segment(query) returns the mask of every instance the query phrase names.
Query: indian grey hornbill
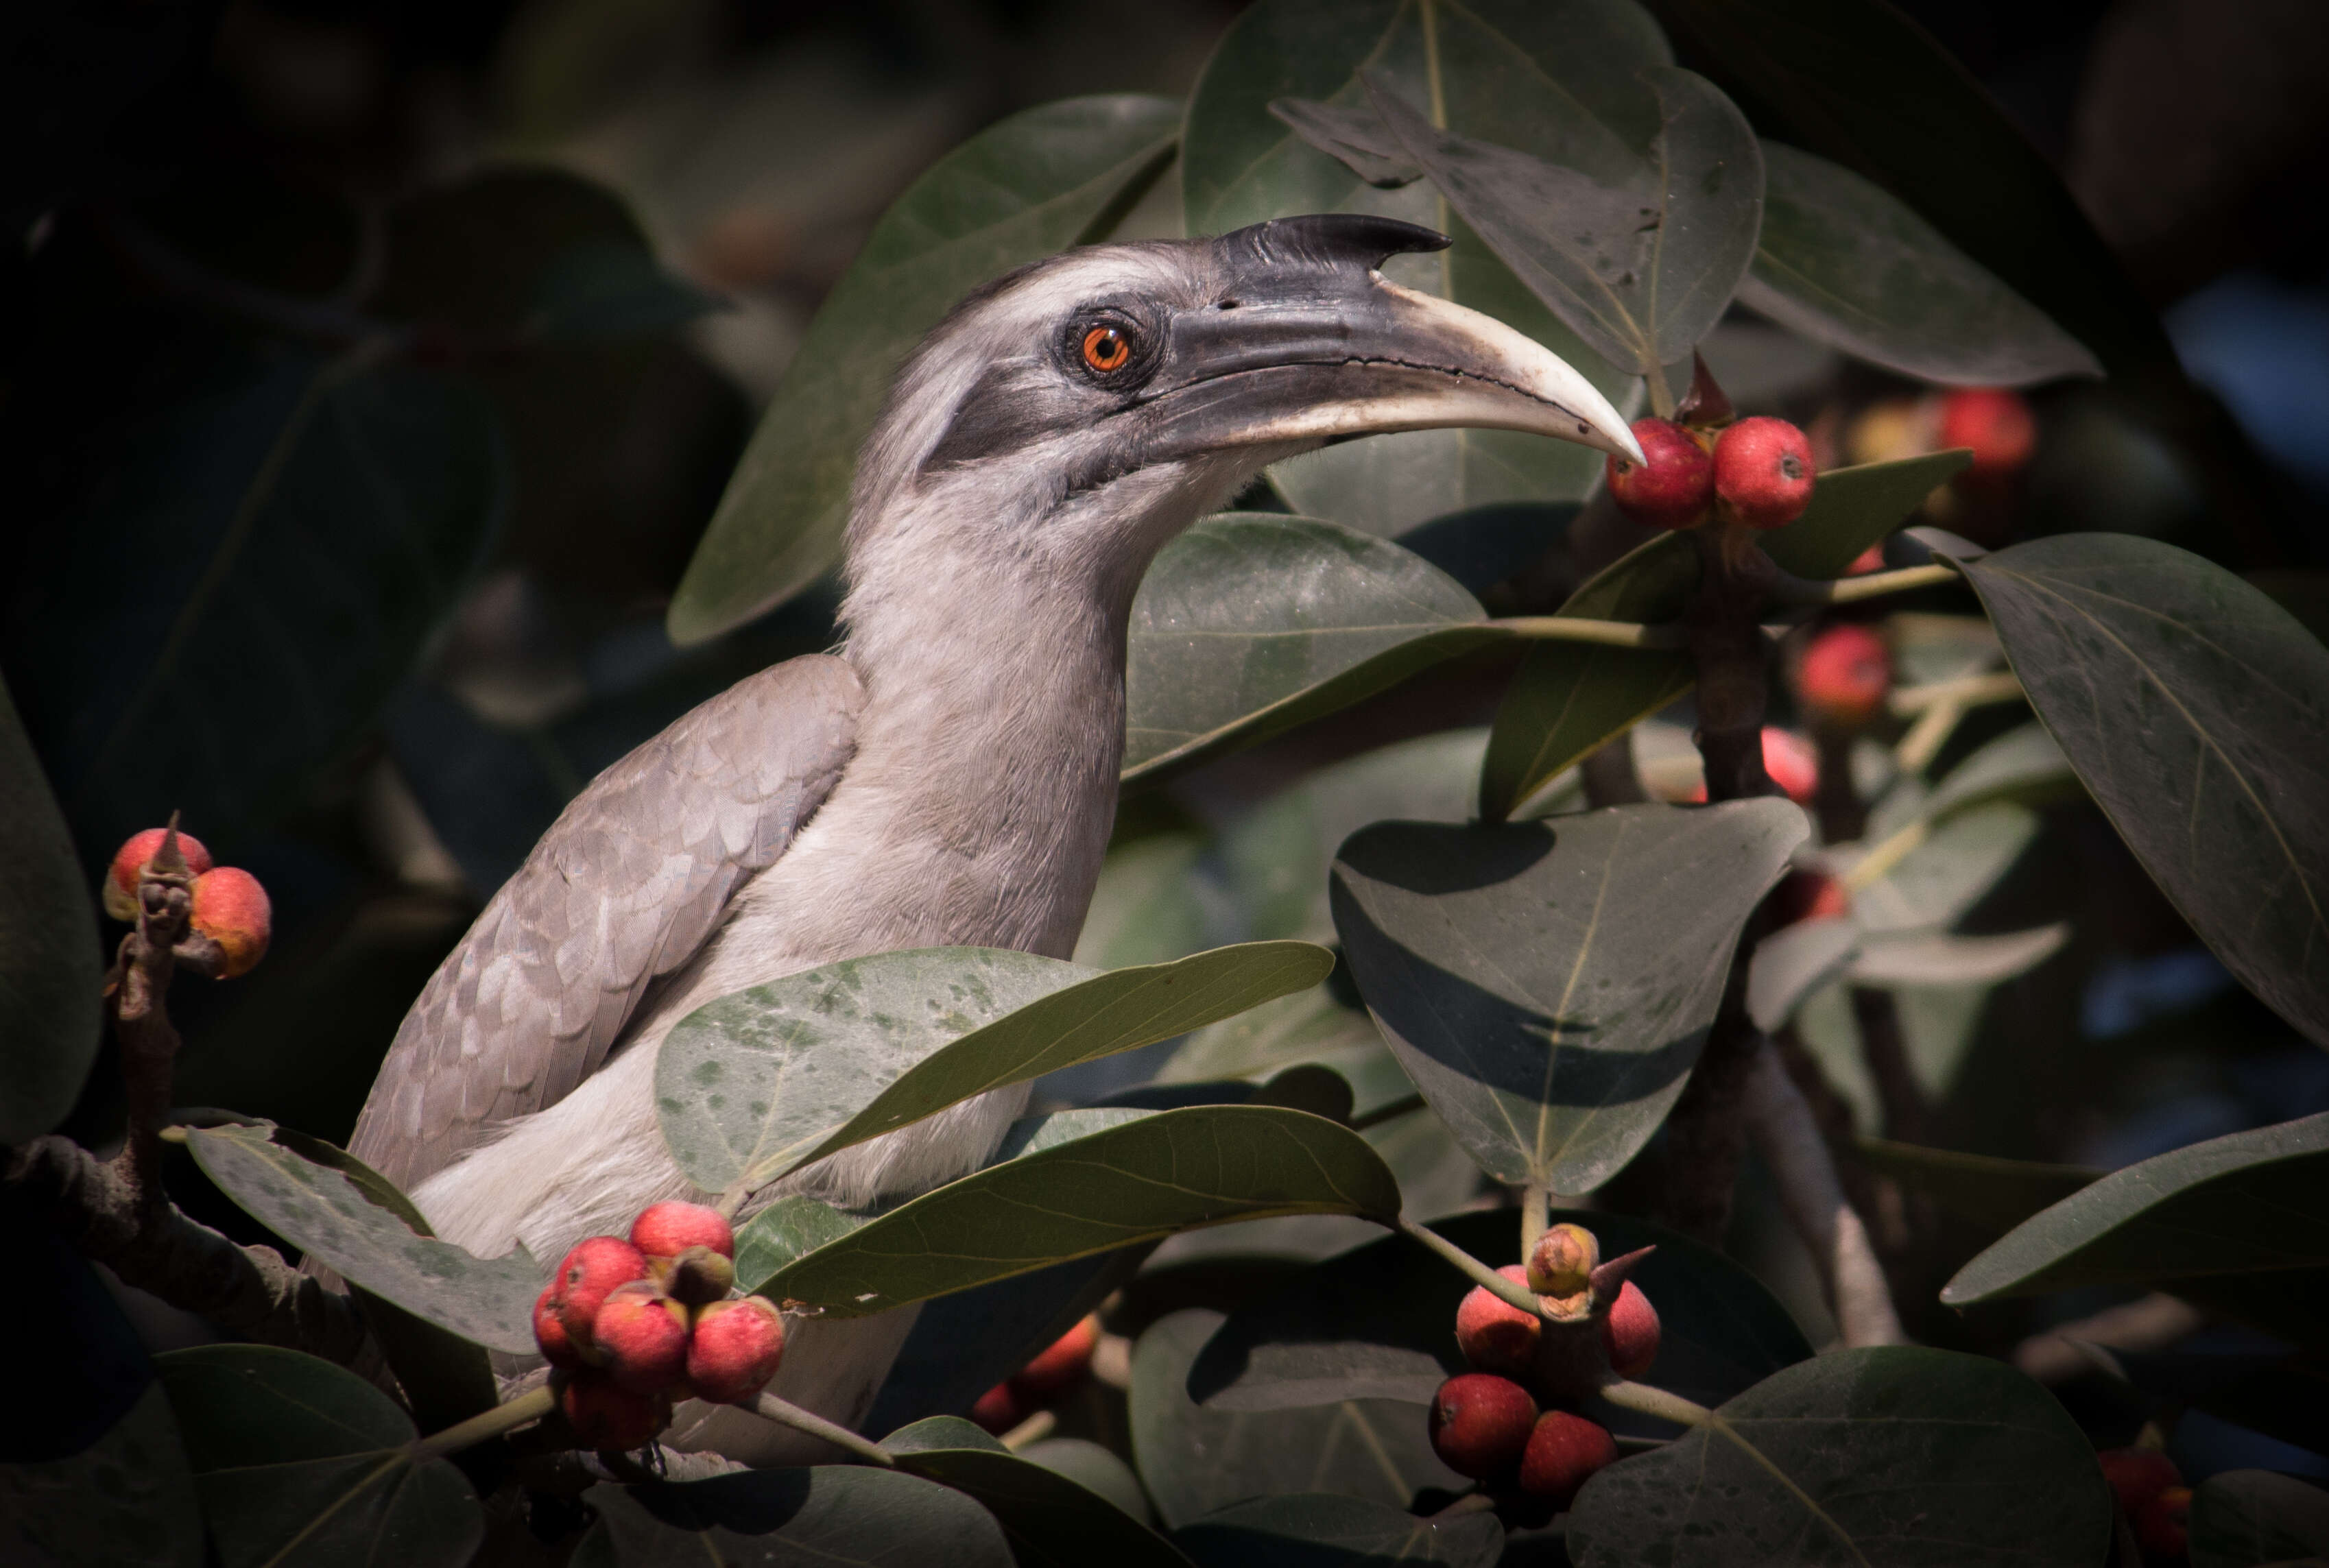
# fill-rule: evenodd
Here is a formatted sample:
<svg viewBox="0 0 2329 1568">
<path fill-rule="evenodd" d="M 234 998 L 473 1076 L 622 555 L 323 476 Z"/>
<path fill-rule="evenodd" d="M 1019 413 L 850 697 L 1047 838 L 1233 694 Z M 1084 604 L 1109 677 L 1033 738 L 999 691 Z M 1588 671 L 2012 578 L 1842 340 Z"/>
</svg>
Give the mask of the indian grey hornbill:
<svg viewBox="0 0 2329 1568">
<path fill-rule="evenodd" d="M 1023 268 L 971 294 L 909 357 L 859 460 L 848 522 L 842 648 L 777 665 L 704 703 L 603 773 L 572 802 L 437 972 L 399 1030 L 358 1123 L 352 1150 L 410 1192 L 438 1234 L 487 1256 L 521 1243 L 547 1263 L 586 1235 L 620 1232 L 651 1201 L 694 1194 L 661 1143 L 652 1087 L 658 1045 L 677 1021 L 709 1000 L 831 961 L 922 945 L 986 945 L 1067 958 L 1075 945 L 1112 828 L 1124 730 L 1127 630 L 1135 591 L 1157 549 L 1275 461 L 1363 434 L 1463 426 L 1537 432 L 1641 460 L 1625 421 L 1582 374 L 1493 318 L 1388 283 L 1376 270 L 1391 253 L 1443 249 L 1445 236 L 1383 218 L 1337 214 L 1272 221 L 1215 239 L 1090 247 Z M 1024 1086 L 994 1092 L 818 1163 L 756 1197 L 803 1190 L 851 1205 L 924 1189 L 964 1175 L 990 1155 L 1027 1098 Z M 789 1347 L 776 1392 L 845 1423 L 861 1419 L 914 1316 L 910 1309 L 871 1319 L 803 1322 Z M 787 1462 L 799 1438 L 740 1412 L 684 1409 L 673 1440 L 762 1462 Z"/>
</svg>

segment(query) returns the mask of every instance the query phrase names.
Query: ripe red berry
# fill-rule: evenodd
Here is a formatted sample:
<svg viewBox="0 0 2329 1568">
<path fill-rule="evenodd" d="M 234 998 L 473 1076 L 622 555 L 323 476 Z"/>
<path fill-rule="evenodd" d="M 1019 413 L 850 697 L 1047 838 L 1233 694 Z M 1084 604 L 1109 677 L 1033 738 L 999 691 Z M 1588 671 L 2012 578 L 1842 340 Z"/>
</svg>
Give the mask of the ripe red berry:
<svg viewBox="0 0 2329 1568">
<path fill-rule="evenodd" d="M 2096 1457 L 2120 1510 L 2132 1519 L 2147 1502 L 2165 1489 L 2183 1484 L 2178 1467 L 2161 1451 L 2124 1448 L 2100 1451 Z"/>
<path fill-rule="evenodd" d="M 1087 1371 L 1100 1337 L 1097 1319 L 1088 1316 L 1033 1358 L 1010 1380 L 1023 1404 L 1040 1406 L 1071 1385 Z"/>
<path fill-rule="evenodd" d="M 562 1304 L 561 1323 L 570 1340 L 587 1353 L 594 1347 L 593 1325 L 599 1311 L 611 1291 L 624 1284 L 648 1277 L 647 1261 L 638 1249 L 618 1236 L 588 1237 L 568 1253 L 552 1284 Z"/>
<path fill-rule="evenodd" d="M 169 830 L 156 827 L 138 832 L 127 840 L 117 852 L 101 889 L 101 900 L 106 915 L 117 920 L 134 923 L 140 913 L 137 890 L 141 875 L 159 850 Z M 199 840 L 182 831 L 178 835 L 179 850 L 190 872 L 198 877 L 212 869 L 212 856 Z"/>
<path fill-rule="evenodd" d="M 1602 1325 L 1603 1343 L 1612 1369 L 1624 1378 L 1637 1379 L 1649 1371 L 1658 1354 L 1661 1337 L 1660 1317 L 1645 1295 L 1632 1281 L 1626 1281 Z"/>
<path fill-rule="evenodd" d="M 533 1325 L 537 1343 L 546 1361 L 554 1367 L 572 1369 L 589 1365 L 588 1359 L 567 1330 L 564 1322 L 564 1301 L 555 1282 L 542 1291 L 533 1309 Z"/>
<path fill-rule="evenodd" d="M 601 1372 L 588 1370 L 570 1375 L 560 1396 L 561 1411 L 584 1445 L 599 1451 L 627 1451 L 646 1446 L 668 1419 L 667 1408 L 659 1398 L 618 1387 Z"/>
<path fill-rule="evenodd" d="M 1589 1287 L 1590 1272 L 1600 1263 L 1599 1245 L 1592 1232 L 1572 1222 L 1551 1225 L 1539 1238 L 1526 1263 L 1526 1282 L 1530 1289 L 1541 1296 L 1563 1297 L 1577 1294 Z"/>
<path fill-rule="evenodd" d="M 1849 914 L 1850 897 L 1840 880 L 1823 872 L 1799 869 L 1790 872 L 1770 896 L 1773 916 L 1780 925 Z"/>
<path fill-rule="evenodd" d="M 1523 1489 L 1532 1495 L 1566 1501 L 1593 1475 L 1617 1458 L 1614 1439 L 1605 1428 L 1591 1421 L 1563 1411 L 1547 1411 L 1537 1421 L 1528 1439 L 1521 1462 L 1520 1483 Z"/>
<path fill-rule="evenodd" d="M 1762 732 L 1762 751 L 1766 772 L 1789 799 L 1800 805 L 1810 805 L 1815 794 L 1818 782 L 1818 755 L 1810 744 L 1791 731 L 1767 726 Z"/>
<path fill-rule="evenodd" d="M 1623 515 L 1645 526 L 1665 529 L 1687 529 L 1705 520 L 1714 497 L 1714 463 L 1706 449 L 1692 433 L 1669 420 L 1645 418 L 1630 427 L 1648 462 L 1638 465 L 1612 455 L 1606 463 L 1607 481 L 1613 499 Z"/>
<path fill-rule="evenodd" d="M 672 1389 L 687 1375 L 691 1335 L 684 1308 L 671 1300 L 652 1281 L 636 1281 L 617 1287 L 608 1296 L 593 1319 L 592 1340 L 605 1360 L 607 1372 L 618 1385 L 640 1394 L 659 1394 Z"/>
<path fill-rule="evenodd" d="M 1469 1365 L 1481 1371 L 1516 1377 L 1526 1376 L 1533 1365 L 1543 1322 L 1539 1317 L 1507 1303 L 1484 1286 L 1475 1286 L 1462 1300 L 1456 1318 L 1456 1336 L 1459 1349 Z M 1510 1264 L 1497 1271 L 1506 1279 L 1525 1286 L 1527 1274 L 1523 1265 Z"/>
<path fill-rule="evenodd" d="M 1487 1479 L 1509 1473 L 1528 1445 L 1537 1417 L 1535 1401 L 1523 1386 L 1506 1378 L 1485 1373 L 1467 1373 L 1447 1379 L 1436 1393 L 1428 1415 L 1429 1437 L 1436 1452 L 1451 1469 L 1474 1479 Z"/>
<path fill-rule="evenodd" d="M 1818 721 L 1840 728 L 1859 728 L 1881 713 L 1893 680 L 1888 647 L 1880 634 L 1866 625 L 1850 623 L 1829 625 L 1811 639 L 1797 671 L 1797 695 L 1805 709 Z"/>
<path fill-rule="evenodd" d="M 690 1246 L 703 1246 L 732 1261 L 734 1253 L 734 1238 L 731 1224 L 714 1207 L 674 1200 L 655 1203 L 639 1214 L 628 1235 L 631 1244 L 650 1259 L 674 1259 Z"/>
<path fill-rule="evenodd" d="M 1998 480 L 2023 467 L 2034 450 L 2037 436 L 2035 419 L 2025 399 L 2019 393 L 2004 389 L 1956 389 L 1943 396 L 1938 422 L 1938 442 L 1941 448 L 1969 447 L 1974 455 L 1968 474 L 1978 480 Z"/>
<path fill-rule="evenodd" d="M 1807 437 L 1793 424 L 1769 416 L 1743 419 L 1725 429 L 1716 443 L 1712 458 L 1714 492 L 1724 518 L 1757 530 L 1775 529 L 1796 519 L 1809 504 L 1816 474 Z"/>
<path fill-rule="evenodd" d="M 2181 1560 L 2188 1551 L 2188 1517 L 2192 1494 L 2190 1488 L 2178 1485 L 2166 1488 L 2153 1496 L 2134 1514 L 2131 1522 L 2147 1561 Z"/>
<path fill-rule="evenodd" d="M 222 867 L 203 873 L 193 884 L 189 918 L 191 928 L 218 944 L 225 958 L 219 978 L 234 978 L 249 972 L 265 956 L 271 935 L 271 907 L 267 893 L 257 878 L 240 869 Z"/>
<path fill-rule="evenodd" d="M 989 1433 L 999 1436 L 1017 1426 L 1029 1413 L 1022 1404 L 1016 1393 L 1007 1381 L 995 1385 L 979 1397 L 969 1411 L 969 1419 Z"/>
<path fill-rule="evenodd" d="M 739 1300 L 712 1303 L 698 1312 L 685 1353 L 686 1381 L 697 1398 L 719 1404 L 746 1404 L 756 1398 L 778 1371 L 786 1343 L 779 1310 L 762 1297 L 750 1296 Z"/>
</svg>

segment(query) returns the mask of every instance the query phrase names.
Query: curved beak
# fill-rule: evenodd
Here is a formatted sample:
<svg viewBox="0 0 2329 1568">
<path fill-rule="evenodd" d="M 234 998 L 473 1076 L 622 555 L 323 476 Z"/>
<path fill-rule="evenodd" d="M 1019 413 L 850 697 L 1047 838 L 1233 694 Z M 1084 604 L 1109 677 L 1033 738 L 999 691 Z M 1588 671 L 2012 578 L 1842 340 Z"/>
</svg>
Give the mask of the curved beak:
<svg viewBox="0 0 2329 1568">
<path fill-rule="evenodd" d="M 1278 221 L 1221 238 L 1223 293 L 1215 302 L 1175 314 L 1164 360 L 1140 401 L 1155 422 L 1151 440 L 1193 451 L 1256 444 L 1312 447 L 1366 435 L 1453 427 L 1515 430 L 1579 443 L 1637 464 L 1644 458 L 1622 416 L 1580 371 L 1524 334 L 1477 311 L 1391 284 L 1374 269 L 1390 250 L 1438 249 L 1447 241 L 1437 233 L 1377 219 L 1317 218 Z"/>
</svg>

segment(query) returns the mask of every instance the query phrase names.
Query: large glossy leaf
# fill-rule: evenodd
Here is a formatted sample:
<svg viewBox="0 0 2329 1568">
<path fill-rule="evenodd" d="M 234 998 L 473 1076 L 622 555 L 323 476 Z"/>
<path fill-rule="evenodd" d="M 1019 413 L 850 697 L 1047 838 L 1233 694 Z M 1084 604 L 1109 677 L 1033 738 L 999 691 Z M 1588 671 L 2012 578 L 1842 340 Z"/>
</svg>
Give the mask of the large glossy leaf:
<svg viewBox="0 0 2329 1568">
<path fill-rule="evenodd" d="M 982 1092 L 1174 1036 L 1268 1000 L 1315 985 L 1331 967 L 1331 956 L 1311 944 L 1242 944 L 1166 963 L 1097 973 L 1032 954 L 1001 949 L 938 948 L 880 954 L 824 966 L 721 999 L 689 1015 L 666 1040 L 657 1063 L 657 1097 L 666 1142 L 691 1180 L 707 1190 L 757 1187 L 832 1152 L 901 1127 Z"/>
<path fill-rule="evenodd" d="M 1125 780 L 1150 782 L 1349 705 L 1457 654 L 1504 639 L 1469 593 L 1421 559 L 1398 546 L 1338 523 L 1266 513 L 1230 514 L 1205 520 L 1162 550 L 1136 596 L 1128 637 Z"/>
<path fill-rule="evenodd" d="M 1411 1078 L 1475 1159 L 1496 1178 L 1589 1192 L 1614 1175 L 1655 1131 L 1682 1090 L 1714 1017 L 1741 926 L 1809 831 L 1802 812 L 1785 801 L 1761 800 L 1693 809 L 1658 805 L 1625 806 L 1541 822 L 1464 828 L 1389 822 L 1363 830 L 1344 844 L 1334 869 L 1333 909 L 1346 956 L 1370 1009 Z"/>
<path fill-rule="evenodd" d="M 754 1565 L 829 1564 L 836 1568 L 921 1568 L 941 1563 L 972 1568 L 1014 1568 L 1012 1551 L 995 1518 L 966 1494 L 898 1469 L 837 1465 L 737 1473 L 687 1483 L 594 1488 L 588 1497 L 599 1520 L 573 1553 L 574 1568 L 697 1568 Z"/>
<path fill-rule="evenodd" d="M 1112 1502 L 1061 1473 L 1014 1454 L 967 1422 L 942 1417 L 893 1432 L 884 1442 L 904 1471 L 961 1491 L 986 1508 L 1003 1526 L 1019 1568 L 1072 1568 L 1101 1559 L 1123 1568 L 1188 1568 L 1188 1559 L 1149 1528 Z"/>
<path fill-rule="evenodd" d="M 0 1508 L 13 1538 L 33 1549 L 33 1563 L 127 1568 L 200 1568 L 204 1561 L 203 1522 L 193 1478 L 167 1397 L 159 1382 L 149 1382 L 143 1394 L 94 1441 L 70 1455 L 42 1460 L 0 1460 Z"/>
<path fill-rule="evenodd" d="M 2000 1235 L 2093 1183 L 2106 1173 L 2098 1169 L 1976 1155 L 1862 1136 L 1855 1143 L 1862 1161 L 1956 1217 Z"/>
<path fill-rule="evenodd" d="M 1189 231 L 1212 234 L 1276 216 L 1333 211 L 1374 211 L 1449 231 L 1456 244 L 1440 254 L 1393 258 L 1383 270 L 1392 281 L 1479 309 L 1536 339 L 1588 373 L 1622 409 L 1638 400 L 1638 386 L 1605 365 L 1531 294 L 1427 184 L 1381 192 L 1334 157 L 1313 147 L 1270 108 L 1278 99 L 1317 100 L 1349 110 L 1367 108 L 1359 70 L 1372 70 L 1451 131 L 1574 164 L 1595 148 L 1612 160 L 1647 145 L 1657 127 L 1656 107 L 1634 73 L 1671 61 L 1657 27 L 1632 0 L 1487 0 L 1464 6 L 1419 5 L 1410 0 L 1268 0 L 1248 8 L 1226 32 L 1191 98 L 1181 171 Z M 1518 433 L 1444 430 L 1369 437 L 1278 465 L 1271 479 L 1296 510 L 1389 536 L 1451 510 L 1515 499 L 1581 499 L 1599 481 L 1601 457 L 1585 447 Z"/>
<path fill-rule="evenodd" d="M 1680 1568 L 1754 1568 L 1765 1564 L 1851 1564 L 1862 1568 L 2089 1568 L 2104 1558 L 2111 1534 L 2111 1501 L 2084 1434 L 2048 1392 L 2012 1367 L 1986 1358 L 1924 1348 L 1884 1347 L 1835 1352 L 1785 1370 L 1718 1408 L 1730 1431 L 1695 1430 L 1664 1448 L 1621 1460 L 1588 1481 L 1569 1515 L 1568 1549 L 1579 1568 L 1616 1568 L 1654 1560 Z"/>
<path fill-rule="evenodd" d="M 530 1310 L 549 1272 L 521 1246 L 496 1258 L 481 1259 L 456 1245 L 414 1231 L 399 1214 L 340 1169 L 311 1160 L 275 1140 L 265 1125 L 192 1129 L 187 1141 L 204 1174 L 241 1207 L 287 1241 L 400 1308 L 475 1342 L 514 1354 L 535 1353 Z"/>
<path fill-rule="evenodd" d="M 1890 370 L 1938 382 L 1965 385 L 2022 385 L 2063 376 L 2101 373 L 2091 352 L 1880 185 L 1814 154 L 1768 141 L 1762 144 L 1766 173 L 1763 221 L 1752 270 L 1738 292 L 1741 302 L 1794 331 Z"/>
<path fill-rule="evenodd" d="M 2205 942 L 2243 983 L 2317 1043 L 2329 1047 L 2329 649 L 2261 591 L 2211 562 L 2158 541 L 2120 535 L 2075 534 L 2034 540 L 1964 562 L 2033 707 L 2130 848 Z"/>
<path fill-rule="evenodd" d="M 2329 1560 L 2329 1494 L 2317 1485 L 2265 1469 L 2242 1469 L 2217 1473 L 2202 1483 L 2192 1496 L 2189 1518 L 2189 1549 L 2192 1568 L 2262 1568 Z"/>
<path fill-rule="evenodd" d="M 416 1436 L 410 1422 L 384 1393 L 349 1371 L 297 1352 L 259 1346 L 218 1345 L 166 1353 L 156 1361 L 191 1460 L 204 1516 L 223 1568 L 335 1568 L 354 1561 L 390 1568 L 434 1568 L 466 1562 L 483 1536 L 484 1518 L 467 1480 L 445 1459 L 413 1463 L 408 1446 Z"/>
<path fill-rule="evenodd" d="M 1881 0 L 1670 0 L 1664 14 L 1697 36 L 1701 58 L 1724 80 L 1737 82 L 1802 146 L 1853 167 L 1893 192 L 1960 248 L 2094 350 L 2116 374 L 2134 374 L 2173 367 L 2172 352 L 2155 315 L 2047 159 L 1962 64 L 1899 8 Z"/>
<path fill-rule="evenodd" d="M 1309 1408 L 1256 1412 L 1212 1411 L 1192 1403 L 1185 1389 L 1189 1366 L 1222 1319 L 1217 1311 L 1192 1310 L 1174 1313 L 1149 1326 L 1135 1345 L 1128 1414 L 1136 1466 L 1163 1523 L 1175 1531 L 1216 1510 L 1256 1498 L 1295 1493 L 1328 1493 L 1406 1509 L 1422 1487 L 1459 1488 L 1464 1483 L 1438 1460 L 1429 1445 L 1423 1409 L 1403 1401 L 1355 1400 Z"/>
<path fill-rule="evenodd" d="M 1472 1283 L 1440 1257 L 1403 1236 L 1387 1237 L 1315 1264 L 1282 1287 L 1242 1305 L 1223 1321 L 1188 1369 L 1188 1393 L 1207 1411 L 1259 1411 L 1336 1404 L 1349 1399 L 1396 1399 L 1423 1405 L 1446 1378 L 1467 1368 L 1453 1339 L 1454 1313 Z M 1606 1256 L 1655 1246 L 1631 1276 L 1657 1306 L 1663 1336 L 1653 1379 L 1659 1386 L 1707 1404 L 1730 1398 L 1778 1369 L 1811 1357 L 1811 1347 L 1780 1303 L 1754 1277 L 1720 1253 L 1639 1219 L 1577 1210 L 1558 1216 L 1592 1228 Z M 1476 1257 L 1499 1263 L 1519 1260 L 1519 1211 L 1506 1209 L 1457 1216 L 1431 1227 Z M 1605 1406 L 1594 1414 L 1621 1431 L 1670 1434 L 1669 1425 Z"/>
<path fill-rule="evenodd" d="M 1255 1499 L 1202 1516 L 1175 1533 L 1174 1539 L 1202 1568 L 1364 1568 L 1393 1563 L 1447 1564 L 1450 1568 L 1491 1568 L 1504 1553 L 1504 1525 L 1491 1513 L 1477 1512 L 1440 1519 L 1418 1516 L 1382 1502 L 1326 1494 L 1297 1494 Z"/>
<path fill-rule="evenodd" d="M 858 448 L 877 418 L 892 376 L 912 346 L 976 285 L 1060 249 L 1100 239 L 1169 162 L 1181 106 L 1159 97 L 1114 95 L 1066 99 L 1020 112 L 973 137 L 926 172 L 883 215 L 849 270 L 826 296 L 777 389 L 674 596 L 667 622 L 674 642 L 691 643 L 731 629 L 806 587 L 836 563 Z"/>
<path fill-rule="evenodd" d="M 802 1300 L 837 1316 L 858 1316 L 1197 1227 L 1283 1214 L 1353 1214 L 1388 1222 L 1399 1213 L 1400 1199 L 1396 1180 L 1359 1134 L 1308 1113 L 1264 1106 L 1204 1106 L 1153 1114 L 1064 1144 L 1003 1161 L 917 1198 L 788 1264 L 758 1289 L 773 1298 Z"/>
<path fill-rule="evenodd" d="M 1408 153 L 1469 225 L 1542 300 L 1608 363 L 1645 377 L 1688 357 L 1726 309 L 1754 254 L 1762 206 L 1763 168 L 1759 145 L 1743 115 L 1711 83 L 1686 70 L 1657 65 L 1638 72 L 1655 94 L 1662 126 L 1642 158 L 1613 146 L 1610 157 L 1579 157 L 1572 148 L 1554 161 L 1437 127 L 1411 97 L 1372 72 L 1362 73 L 1374 108 Z"/>
<path fill-rule="evenodd" d="M 106 472 L 65 515 L 23 519 L 18 533 L 29 544 L 3 625 L 13 693 L 83 851 L 91 860 L 181 808 L 186 828 L 220 851 L 293 806 L 370 724 L 490 546 L 508 483 L 495 422 L 483 397 L 465 385 L 425 371 L 360 365 L 278 347 L 217 350 L 196 363 L 168 366 L 174 397 L 150 404 L 135 399 L 105 453 Z"/>
<path fill-rule="evenodd" d="M 2211 1278 L 2284 1272 L 2308 1278 L 2329 1272 L 2329 1113 L 2187 1146 L 2117 1170 L 2033 1216 L 1968 1263 L 1945 1287 L 1941 1300 L 1954 1306 L 2089 1284 L 2148 1284 L 2173 1291 L 2187 1278 L 2204 1290 Z"/>
<path fill-rule="evenodd" d="M 1875 881 L 1854 889 L 1851 896 L 1851 919 L 1862 931 L 1873 934 L 1952 926 L 2003 878 L 2038 834 L 2037 813 L 2008 800 L 1994 801 L 1945 816 L 1923 840 Z"/>
<path fill-rule="evenodd" d="M 72 1108 L 99 1044 L 103 963 L 87 880 L 38 758 L 24 735 L 5 682 L 0 682 L 0 819 L 12 824 L 14 871 L 0 887 L 0 1146 L 21 1144 L 51 1129 Z"/>
<path fill-rule="evenodd" d="M 1499 707 L 1482 772 L 1480 813 L 1490 822 L 1502 819 L 1553 777 L 1613 737 L 1689 691 L 1693 677 L 1687 654 L 1548 641 L 1533 645 Z M 1820 477 L 1805 514 L 1760 542 L 1777 563 L 1798 576 L 1826 579 L 1839 575 L 1858 554 L 1898 528 L 1928 494 L 1966 465 L 1967 455 L 1954 451 L 1834 471 Z M 1662 624 L 1681 615 L 1698 580 L 1696 545 L 1689 537 L 1667 533 L 1641 546 L 1585 583 L 1557 613 L 1577 616 Z"/>
</svg>

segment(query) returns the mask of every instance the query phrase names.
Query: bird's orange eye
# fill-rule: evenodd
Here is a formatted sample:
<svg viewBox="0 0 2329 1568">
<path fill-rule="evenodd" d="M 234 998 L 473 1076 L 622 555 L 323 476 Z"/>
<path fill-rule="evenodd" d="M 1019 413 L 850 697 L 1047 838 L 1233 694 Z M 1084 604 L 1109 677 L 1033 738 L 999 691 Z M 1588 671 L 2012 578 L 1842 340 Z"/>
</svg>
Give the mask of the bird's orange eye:
<svg viewBox="0 0 2329 1568">
<path fill-rule="evenodd" d="M 1095 371 L 1110 372 L 1122 368 L 1128 361 L 1132 352 L 1130 341 L 1124 332 L 1115 326 L 1098 326 L 1089 330 L 1082 338 L 1081 352 L 1086 364 Z"/>
</svg>

